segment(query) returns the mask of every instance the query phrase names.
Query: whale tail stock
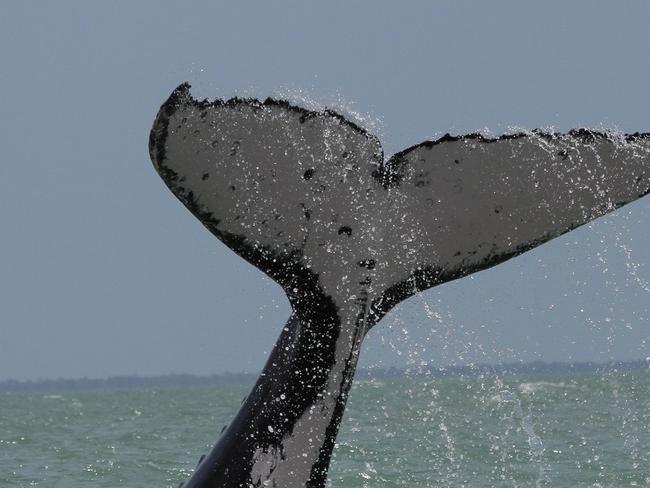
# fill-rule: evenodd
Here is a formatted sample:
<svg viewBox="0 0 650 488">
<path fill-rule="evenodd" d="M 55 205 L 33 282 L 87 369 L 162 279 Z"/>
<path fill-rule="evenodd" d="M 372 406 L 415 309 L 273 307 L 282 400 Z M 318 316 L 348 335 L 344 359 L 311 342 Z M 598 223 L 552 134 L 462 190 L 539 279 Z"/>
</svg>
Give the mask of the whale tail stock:
<svg viewBox="0 0 650 488">
<path fill-rule="evenodd" d="M 150 134 L 150 155 L 155 167 L 172 192 L 220 241 L 282 285 L 294 310 L 259 379 L 240 410 L 185 487 L 323 487 L 332 450 L 363 337 L 395 304 L 422 290 L 494 266 L 638 198 L 650 192 L 650 134 L 617 135 L 581 129 L 562 134 L 535 131 L 490 138 L 475 134 L 458 137 L 447 136 L 408 148 L 385 161 L 379 140 L 333 111 L 310 112 L 282 101 L 241 99 L 208 102 L 194 100 L 184 83 L 162 105 Z"/>
</svg>

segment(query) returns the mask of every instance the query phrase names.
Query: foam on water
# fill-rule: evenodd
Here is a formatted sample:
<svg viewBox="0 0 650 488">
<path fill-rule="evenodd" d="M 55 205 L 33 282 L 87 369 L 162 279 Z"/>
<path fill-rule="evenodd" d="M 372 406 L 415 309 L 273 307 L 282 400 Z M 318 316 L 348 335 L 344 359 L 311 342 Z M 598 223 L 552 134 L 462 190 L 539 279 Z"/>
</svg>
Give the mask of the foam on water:
<svg viewBox="0 0 650 488">
<path fill-rule="evenodd" d="M 569 388 L 576 388 L 576 385 L 568 384 L 564 382 L 560 382 L 556 383 L 545 381 L 540 381 L 536 382 L 532 382 L 524 383 L 519 384 L 518 388 L 522 393 L 526 394 L 535 393 L 541 390 L 552 388 L 558 388 L 562 389 Z"/>
</svg>

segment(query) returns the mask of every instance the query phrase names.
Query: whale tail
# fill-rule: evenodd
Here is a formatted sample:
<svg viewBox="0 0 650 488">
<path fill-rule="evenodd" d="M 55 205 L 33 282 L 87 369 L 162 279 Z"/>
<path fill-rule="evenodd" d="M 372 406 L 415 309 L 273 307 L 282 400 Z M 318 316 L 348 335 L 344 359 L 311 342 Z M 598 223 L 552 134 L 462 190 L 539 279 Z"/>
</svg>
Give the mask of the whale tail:
<svg viewBox="0 0 650 488">
<path fill-rule="evenodd" d="M 379 139 L 332 111 L 313 112 L 276 100 L 235 99 L 209 102 L 193 100 L 187 84 L 182 84 L 161 107 L 152 128 L 149 147 L 154 167 L 174 194 L 219 240 L 282 285 L 294 310 L 258 382 L 237 415 L 185 487 L 291 486 L 323 487 L 331 453 L 363 337 L 395 304 L 422 290 L 494 266 L 634 200 L 650 192 L 650 134 L 619 135 L 582 129 L 563 134 L 534 131 L 490 138 L 475 134 L 457 137 L 446 136 L 408 148 L 385 161 Z"/>
</svg>

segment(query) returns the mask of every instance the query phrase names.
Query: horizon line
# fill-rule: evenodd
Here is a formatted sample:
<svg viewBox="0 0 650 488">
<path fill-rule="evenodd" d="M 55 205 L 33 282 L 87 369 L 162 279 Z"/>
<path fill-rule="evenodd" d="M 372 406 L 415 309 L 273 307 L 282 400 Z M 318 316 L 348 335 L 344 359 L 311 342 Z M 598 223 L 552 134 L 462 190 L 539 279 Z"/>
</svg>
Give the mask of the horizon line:
<svg viewBox="0 0 650 488">
<path fill-rule="evenodd" d="M 387 367 L 371 366 L 358 369 L 355 380 L 392 379 L 412 379 L 468 376 L 472 377 L 487 373 L 502 374 L 522 374 L 612 372 L 650 371 L 650 357 L 633 360 L 615 360 L 604 362 L 589 361 L 567 362 L 548 362 L 540 360 L 525 362 L 497 363 L 473 363 L 462 365 L 435 366 L 431 365 L 403 366 L 391 366 Z M 44 378 L 20 380 L 12 379 L 0 380 L 0 392 L 35 392 L 57 390 L 128 389 L 136 388 L 179 387 L 221 385 L 244 385 L 256 382 L 259 373 L 225 371 L 220 373 L 205 374 L 185 373 L 170 373 L 155 375 L 122 374 L 103 377 Z"/>
</svg>

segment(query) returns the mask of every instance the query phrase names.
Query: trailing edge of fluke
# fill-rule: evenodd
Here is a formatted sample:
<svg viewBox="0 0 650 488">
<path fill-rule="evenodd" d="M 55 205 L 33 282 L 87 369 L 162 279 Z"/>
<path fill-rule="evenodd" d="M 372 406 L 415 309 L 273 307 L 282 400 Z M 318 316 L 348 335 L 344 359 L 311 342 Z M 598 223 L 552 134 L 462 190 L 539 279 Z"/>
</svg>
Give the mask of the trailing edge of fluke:
<svg viewBox="0 0 650 488">
<path fill-rule="evenodd" d="M 365 333 L 399 302 L 422 290 L 498 264 L 647 194 L 650 190 L 650 134 L 621 135 L 578 128 L 565 134 L 534 131 L 488 138 L 478 134 L 442 138 L 413 146 L 385 160 L 378 138 L 333 111 L 309 111 L 278 100 L 231 99 L 226 101 L 197 101 L 191 96 L 189 84 L 182 84 L 161 107 L 151 130 L 149 148 L 154 167 L 174 194 L 219 240 L 279 283 L 288 295 L 293 311 L 259 379 L 235 417 L 183 487 L 236 488 L 243 487 L 322 488 L 362 342 Z"/>
</svg>

